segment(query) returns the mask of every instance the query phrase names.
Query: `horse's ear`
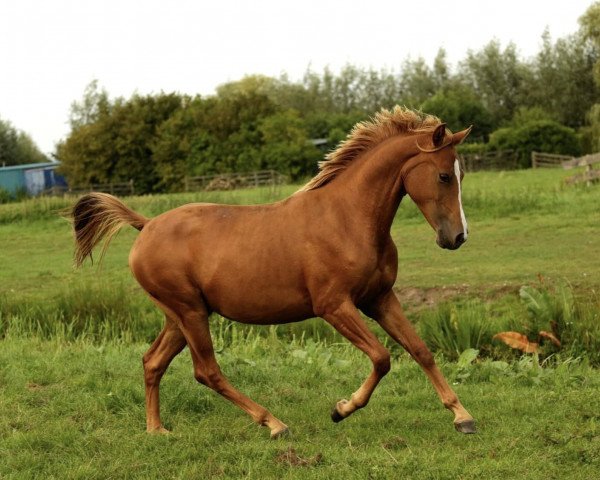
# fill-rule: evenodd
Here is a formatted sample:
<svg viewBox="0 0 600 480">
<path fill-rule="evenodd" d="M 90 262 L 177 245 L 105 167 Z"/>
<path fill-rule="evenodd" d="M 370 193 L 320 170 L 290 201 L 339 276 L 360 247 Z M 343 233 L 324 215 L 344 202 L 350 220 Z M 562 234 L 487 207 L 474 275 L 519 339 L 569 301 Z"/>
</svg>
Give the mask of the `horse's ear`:
<svg viewBox="0 0 600 480">
<path fill-rule="evenodd" d="M 445 137 L 446 131 L 446 125 L 445 123 L 441 123 L 441 124 L 437 126 L 433 133 L 432 137 L 432 141 L 435 148 L 440 147 L 443 143 Z"/>
<path fill-rule="evenodd" d="M 462 143 L 464 141 L 471 131 L 473 127 L 473 125 L 471 125 L 471 126 L 464 130 L 453 134 L 452 144 L 454 145 L 458 145 Z"/>
</svg>

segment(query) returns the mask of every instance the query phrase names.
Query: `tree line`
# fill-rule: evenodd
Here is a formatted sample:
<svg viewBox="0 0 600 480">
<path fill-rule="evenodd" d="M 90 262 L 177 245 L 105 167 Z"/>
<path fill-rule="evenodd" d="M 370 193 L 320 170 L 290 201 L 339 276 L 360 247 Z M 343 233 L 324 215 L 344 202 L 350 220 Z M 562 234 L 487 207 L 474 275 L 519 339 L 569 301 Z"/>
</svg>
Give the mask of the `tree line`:
<svg viewBox="0 0 600 480">
<path fill-rule="evenodd" d="M 9 122 L 0 118 L 0 167 L 31 163 L 37 163 L 48 162 L 49 158 L 41 152 L 29 135 L 24 132 L 17 129 Z"/>
<path fill-rule="evenodd" d="M 543 33 L 540 51 L 530 59 L 521 58 L 514 42 L 504 47 L 495 39 L 478 50 L 469 51 L 455 67 L 448 63 L 445 50 L 440 49 L 431 65 L 421 58 L 405 60 L 396 70 L 365 68 L 348 64 L 337 73 L 328 68 L 320 72 L 309 69 L 300 80 L 253 75 L 219 86 L 214 95 L 207 96 L 164 93 L 111 99 L 95 80 L 87 87 L 82 99 L 72 105 L 69 136 L 58 144 L 55 154 L 68 181 L 74 185 L 134 180 L 139 192 L 179 191 L 186 176 L 212 173 L 274 169 L 297 179 L 314 174 L 325 152 L 311 140 L 326 139 L 328 148 L 335 147 L 357 121 L 366 119 L 381 108 L 400 104 L 440 116 L 454 132 L 474 123 L 473 132 L 463 150 L 469 152 L 503 149 L 517 150 L 522 166 L 528 166 L 530 151 L 535 150 L 575 155 L 600 149 L 600 2 L 596 2 L 581 16 L 579 31 L 554 41 L 548 32 Z"/>
</svg>

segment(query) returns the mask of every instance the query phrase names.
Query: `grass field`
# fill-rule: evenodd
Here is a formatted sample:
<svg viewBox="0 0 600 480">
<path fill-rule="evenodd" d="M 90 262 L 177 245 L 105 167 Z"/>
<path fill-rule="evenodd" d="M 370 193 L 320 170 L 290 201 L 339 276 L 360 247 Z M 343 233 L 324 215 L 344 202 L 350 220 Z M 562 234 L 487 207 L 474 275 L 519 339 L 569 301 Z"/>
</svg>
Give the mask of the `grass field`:
<svg viewBox="0 0 600 480">
<path fill-rule="evenodd" d="M 72 204 L 70 199 L 42 199 L 0 206 L 0 478 L 483 478 L 600 478 L 600 372 L 594 367 L 600 365 L 600 188 L 566 188 L 561 181 L 567 173 L 557 170 L 510 172 L 482 172 L 466 176 L 463 201 L 470 226 L 469 240 L 458 252 L 443 251 L 435 245 L 434 234 L 410 201 L 403 201 L 392 230 L 400 255 L 397 289 L 410 316 L 434 350 L 464 403 L 478 420 L 479 435 L 466 437 L 453 432 L 450 414 L 443 409 L 419 368 L 396 346 L 385 340 L 395 359 L 391 373 L 385 378 L 368 408 L 336 426 L 328 418 L 333 402 L 350 394 L 367 375 L 370 362 L 319 321 L 276 328 L 240 328 L 218 318 L 212 319 L 220 364 L 235 385 L 266 406 L 291 427 L 294 436 L 274 442 L 243 413 L 193 380 L 189 353 L 178 357 L 163 381 L 162 400 L 165 422 L 174 432 L 167 437 L 145 435 L 141 356 L 161 327 L 162 318 L 132 279 L 126 261 L 136 232 L 127 228 L 114 240 L 101 268 L 88 266 L 76 272 L 72 268 L 72 239 L 69 224 L 56 213 Z M 287 196 L 298 187 L 289 186 L 274 191 L 267 189 L 220 193 L 161 195 L 126 199 L 127 204 L 147 215 L 153 215 L 187 202 L 262 203 Z M 563 349 L 543 351 L 539 359 L 521 355 L 491 341 L 491 334 L 511 328 L 533 336 L 551 320 L 561 321 Z M 480 354 L 474 362 L 449 362 L 467 348 L 476 348 Z M 518 295 L 524 285 L 537 293 L 537 309 Z"/>
<path fill-rule="evenodd" d="M 465 380 L 454 363 L 443 366 L 461 398 L 478 420 L 479 433 L 470 437 L 454 432 L 451 415 L 443 409 L 415 363 L 402 356 L 394 361 L 391 373 L 384 379 L 368 407 L 338 425 L 328 418 L 333 402 L 352 391 L 369 371 L 366 360 L 351 347 L 310 344 L 303 347 L 265 339 L 220 352 L 219 361 L 231 380 L 257 401 L 262 402 L 291 427 L 292 437 L 269 441 L 268 430 L 256 426 L 238 409 L 193 381 L 188 353 L 177 358 L 163 381 L 162 400 L 163 416 L 172 433 L 167 436 L 145 434 L 141 356 L 146 346 L 141 344 L 93 346 L 86 342 L 71 343 L 25 339 L 5 340 L 0 353 L 2 392 L 0 403 L 0 478 L 209 478 L 432 479 L 469 478 L 596 479 L 600 470 L 600 372 L 583 365 L 565 363 L 556 368 L 539 369 L 525 361 L 508 366 L 485 361 L 471 367 Z"/>
</svg>

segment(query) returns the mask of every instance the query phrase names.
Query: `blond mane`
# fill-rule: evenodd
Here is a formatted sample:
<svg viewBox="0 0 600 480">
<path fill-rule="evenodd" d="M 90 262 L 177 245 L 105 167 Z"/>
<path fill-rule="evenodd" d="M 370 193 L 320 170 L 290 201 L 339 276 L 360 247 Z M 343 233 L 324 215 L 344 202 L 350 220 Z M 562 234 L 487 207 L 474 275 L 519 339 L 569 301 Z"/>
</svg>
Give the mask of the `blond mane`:
<svg viewBox="0 0 600 480">
<path fill-rule="evenodd" d="M 361 154 L 390 137 L 400 134 L 425 132 L 434 130 L 441 122 L 437 117 L 396 105 L 392 110 L 383 109 L 369 120 L 357 123 L 344 141 L 333 151 L 327 154 L 324 161 L 319 162 L 320 172 L 298 191 L 307 191 L 316 189 L 328 183 L 347 168 L 350 163 Z"/>
</svg>

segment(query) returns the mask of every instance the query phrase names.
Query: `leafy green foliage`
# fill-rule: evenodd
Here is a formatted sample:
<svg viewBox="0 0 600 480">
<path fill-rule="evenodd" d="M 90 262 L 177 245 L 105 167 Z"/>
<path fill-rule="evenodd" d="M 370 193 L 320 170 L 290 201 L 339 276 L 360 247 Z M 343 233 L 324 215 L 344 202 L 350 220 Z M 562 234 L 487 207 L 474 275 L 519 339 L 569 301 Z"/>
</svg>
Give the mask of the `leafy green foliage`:
<svg viewBox="0 0 600 480">
<path fill-rule="evenodd" d="M 277 78 L 254 74 L 219 86 L 212 97 L 191 97 L 169 94 L 111 100 L 95 81 L 88 86 L 81 101 L 73 103 L 70 121 L 72 132 L 58 147 L 55 155 L 64 162 L 63 170 L 72 185 L 126 181 L 133 179 L 140 193 L 182 191 L 185 176 L 274 168 L 294 179 L 315 174 L 317 161 L 344 139 L 355 123 L 366 119 L 381 108 L 402 104 L 436 114 L 455 132 L 474 124 L 474 130 L 468 141 L 477 143 L 478 147 L 464 147 L 464 152 L 480 153 L 499 149 L 518 150 L 522 166 L 528 166 L 530 150 L 573 154 L 598 149 L 600 133 L 596 104 L 600 104 L 600 88 L 594 82 L 594 70 L 599 54 L 595 3 L 582 18 L 580 32 L 553 41 L 547 31 L 542 37 L 542 46 L 537 55 L 527 60 L 520 58 L 515 44 L 501 45 L 496 39 L 476 51 L 469 51 L 465 59 L 454 68 L 448 64 L 445 49 L 440 49 L 431 66 L 422 58 L 404 60 L 399 70 L 366 68 L 348 64 L 336 72 L 326 67 L 321 73 L 308 69 L 301 80 L 292 81 L 285 74 Z M 325 139 L 327 144 L 315 149 L 312 139 Z M 579 129 L 578 139 L 570 128 Z"/>
<path fill-rule="evenodd" d="M 308 174 L 315 173 L 317 162 L 321 156 L 320 151 L 310 143 L 305 125 L 295 110 L 289 110 L 264 118 L 258 127 L 263 140 L 260 155 L 261 161 L 260 168 L 274 169 L 287 174 L 293 179 L 297 179 Z"/>
<path fill-rule="evenodd" d="M 595 66 L 594 64 L 594 75 L 596 83 L 600 85 L 600 63 L 598 60 L 598 53 L 600 50 L 600 2 L 597 1 L 590 5 L 584 14 L 580 17 L 579 21 L 581 28 L 581 36 L 590 43 L 595 50 L 594 53 Z"/>
<path fill-rule="evenodd" d="M 133 179 L 140 192 L 146 193 L 154 191 L 159 179 L 152 147 L 157 140 L 156 133 L 161 124 L 173 115 L 180 107 L 182 99 L 176 93 L 144 96 L 134 95 L 129 101 L 117 100 L 109 108 L 104 106 L 105 98 L 101 96 L 90 99 L 86 98 L 84 102 L 94 113 L 80 114 L 80 119 L 74 122 L 74 128 L 69 137 L 58 145 L 56 156 L 62 163 L 60 169 L 71 184 L 76 186 L 94 183 L 123 182 Z M 91 120 L 91 123 L 82 123 Z M 94 101 L 100 102 L 94 105 Z"/>
<path fill-rule="evenodd" d="M 574 130 L 551 120 L 540 120 L 529 122 L 519 126 L 502 128 L 494 132 L 490 137 L 489 148 L 500 150 L 513 150 L 518 152 L 520 164 L 527 168 L 530 164 L 531 153 L 535 151 L 542 152 L 551 152 L 569 155 L 577 155 L 581 153 L 581 146 L 578 138 Z"/>
<path fill-rule="evenodd" d="M 13 127 L 10 122 L 0 119 L 0 167 L 7 166 L 31 163 L 35 163 L 48 162 L 49 160 L 47 156 L 43 154 L 35 144 L 29 135 Z"/>
<path fill-rule="evenodd" d="M 493 333 L 493 327 L 489 320 L 489 314 L 484 305 L 477 303 L 470 303 L 460 308 L 453 304 L 445 303 L 433 311 L 424 313 L 419 322 L 419 331 L 423 339 L 433 351 L 442 352 L 447 359 L 457 360 L 464 351 L 471 350 L 478 351 L 485 346 L 489 347 Z"/>
<path fill-rule="evenodd" d="M 477 52 L 470 51 L 463 63 L 463 73 L 466 84 L 470 86 L 489 112 L 495 125 L 500 125 L 510 119 L 518 105 L 524 104 L 524 86 L 529 73 L 524 63 L 518 58 L 516 45 L 511 43 L 502 51 L 499 41 L 493 40 Z"/>
<path fill-rule="evenodd" d="M 454 132 L 459 131 L 471 125 L 475 126 L 474 130 L 469 136 L 467 141 L 471 141 L 478 140 L 487 141 L 493 127 L 492 119 L 491 115 L 477 98 L 472 90 L 465 88 L 456 89 L 441 90 L 424 102 L 421 106 L 421 110 L 435 115 L 442 119 L 447 123 L 449 128 Z"/>
<path fill-rule="evenodd" d="M 552 330 L 561 342 L 560 351 L 574 357 L 585 356 L 595 363 L 600 356 L 600 314 L 597 307 L 599 299 L 595 297 L 588 299 L 577 298 L 574 293 L 572 287 L 564 283 L 553 286 L 541 285 L 537 287 L 525 286 L 520 289 L 519 295 L 529 314 L 528 318 L 513 321 L 513 327 L 522 331 L 530 338 L 536 338 L 540 330 Z M 546 354 L 555 352 L 556 348 L 545 348 Z"/>
</svg>

